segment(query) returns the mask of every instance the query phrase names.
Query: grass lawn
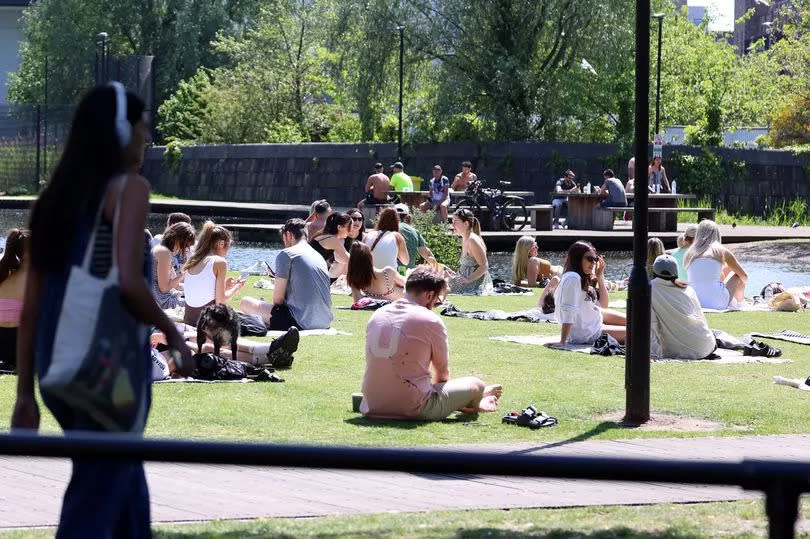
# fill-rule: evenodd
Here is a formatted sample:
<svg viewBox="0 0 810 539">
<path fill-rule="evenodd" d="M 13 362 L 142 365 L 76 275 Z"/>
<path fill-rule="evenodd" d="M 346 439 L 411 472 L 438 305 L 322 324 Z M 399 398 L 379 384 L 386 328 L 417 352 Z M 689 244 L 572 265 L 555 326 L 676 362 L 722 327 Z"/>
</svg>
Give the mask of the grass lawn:
<svg viewBox="0 0 810 539">
<path fill-rule="evenodd" d="M 269 537 L 280 538 L 305 537 L 340 538 L 357 537 L 367 538 L 402 537 L 427 538 L 517 537 L 580 538 L 606 539 L 611 538 L 681 539 L 704 537 L 766 537 L 767 522 L 761 500 L 689 504 L 663 504 L 648 506 L 602 506 L 562 509 L 447 511 L 288 519 L 261 519 L 250 521 L 218 521 L 200 524 L 162 525 L 152 527 L 156 539 Z M 25 530 L 0 535 L 9 539 L 51 537 L 53 530 Z M 807 538 L 807 526 L 800 526 L 798 536 Z"/>
<path fill-rule="evenodd" d="M 154 402 L 147 432 L 148 436 L 376 446 L 512 442 L 567 439 L 693 436 L 697 434 L 662 431 L 646 432 L 617 428 L 598 419 L 603 414 L 624 410 L 624 358 L 606 358 L 487 340 L 491 336 L 559 332 L 559 325 L 516 322 L 488 322 L 444 317 L 451 340 L 451 376 L 474 374 L 489 382 L 501 382 L 505 389 L 501 402 L 503 410 L 518 409 L 532 403 L 560 419 L 558 427 L 533 431 L 500 424 L 500 414 L 483 415 L 478 419 L 490 426 L 470 427 L 452 417 L 447 422 L 430 424 L 394 421 L 370 421 L 351 411 L 351 393 L 360 389 L 364 367 L 364 329 L 371 312 L 335 310 L 334 326 L 353 336 L 303 337 L 292 369 L 281 373 L 287 380 L 284 384 L 167 384 L 154 386 Z M 717 365 L 704 363 L 653 364 L 651 371 L 652 411 L 682 414 L 715 421 L 726 427 L 714 435 L 810 433 L 810 402 L 803 392 L 771 384 L 771 376 L 806 377 L 810 372 L 810 349 L 801 345 L 779 343 L 792 364 Z M 778 330 L 789 328 L 806 332 L 810 326 L 810 313 L 766 313 L 708 315 L 711 326 L 738 335 L 754 330 Z M 536 301 L 535 297 L 449 297 L 461 308 L 519 310 L 530 307 Z M 0 425 L 7 426 L 15 392 L 15 377 L 0 377 L 0 417 Z M 270 296 L 270 291 L 253 288 L 254 276 L 233 303 L 237 306 L 241 295 Z M 44 411 L 42 424 L 45 432 L 58 431 L 54 419 Z M 349 305 L 349 298 L 333 296 L 335 305 Z"/>
</svg>

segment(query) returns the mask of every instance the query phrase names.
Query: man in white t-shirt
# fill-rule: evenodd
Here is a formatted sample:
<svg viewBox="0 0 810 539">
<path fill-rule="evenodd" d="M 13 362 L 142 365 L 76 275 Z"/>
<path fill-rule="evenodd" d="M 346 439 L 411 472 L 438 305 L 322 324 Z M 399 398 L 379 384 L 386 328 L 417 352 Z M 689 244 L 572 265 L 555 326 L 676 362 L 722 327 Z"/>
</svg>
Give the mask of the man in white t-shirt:
<svg viewBox="0 0 810 539">
<path fill-rule="evenodd" d="M 469 412 L 496 412 L 503 386 L 497 385 L 486 386 L 483 381 L 475 377 L 450 379 L 449 364 L 449 345 L 446 327 L 438 315 L 432 312 L 433 308 L 441 304 L 447 291 L 447 284 L 443 275 L 425 265 L 413 269 L 406 282 L 405 297 L 379 309 L 372 315 L 367 325 L 365 355 L 366 367 L 362 388 L 364 397 L 359 409 L 364 416 L 378 418 L 440 421 L 457 410 Z"/>
</svg>

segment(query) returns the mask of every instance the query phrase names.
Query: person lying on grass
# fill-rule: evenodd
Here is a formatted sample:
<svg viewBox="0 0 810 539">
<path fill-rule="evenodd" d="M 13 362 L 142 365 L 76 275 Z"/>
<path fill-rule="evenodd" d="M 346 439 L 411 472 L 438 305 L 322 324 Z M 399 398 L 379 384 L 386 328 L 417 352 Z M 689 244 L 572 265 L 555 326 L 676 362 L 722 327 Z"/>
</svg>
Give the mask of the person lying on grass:
<svg viewBox="0 0 810 539">
<path fill-rule="evenodd" d="M 374 418 L 438 421 L 444 419 L 457 410 L 473 412 L 495 412 L 503 389 L 501 385 L 487 385 L 477 377 L 464 377 L 450 380 L 449 363 L 449 347 L 447 331 L 442 319 L 431 310 L 442 303 L 447 291 L 447 283 L 443 274 L 423 264 L 414 269 L 408 277 L 405 286 L 405 297 L 381 308 L 372 315 L 367 325 L 365 354 L 366 367 L 362 388 L 364 397 L 359 410 L 364 416 Z"/>
<path fill-rule="evenodd" d="M 591 344 L 603 333 L 609 333 L 621 343 L 625 341 L 626 327 L 626 316 L 622 313 L 607 308 L 609 303 L 608 291 L 605 282 L 605 261 L 596 251 L 592 244 L 586 241 L 580 240 L 571 245 L 566 256 L 563 275 L 559 284 L 554 293 L 555 316 L 561 325 L 560 342 L 551 346 L 564 346 L 569 343 L 576 344 Z"/>
</svg>

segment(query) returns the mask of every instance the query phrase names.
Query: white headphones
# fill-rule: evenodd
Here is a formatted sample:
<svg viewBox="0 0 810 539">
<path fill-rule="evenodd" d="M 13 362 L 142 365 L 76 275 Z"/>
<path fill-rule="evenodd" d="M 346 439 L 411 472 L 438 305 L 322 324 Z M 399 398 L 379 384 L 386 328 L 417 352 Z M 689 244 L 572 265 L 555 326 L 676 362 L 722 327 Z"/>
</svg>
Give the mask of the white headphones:
<svg viewBox="0 0 810 539">
<path fill-rule="evenodd" d="M 130 143 L 132 135 L 132 127 L 127 118 L 127 101 L 126 92 L 123 85 L 120 82 L 112 81 L 108 84 L 115 90 L 116 96 L 116 105 L 115 128 L 118 141 L 122 148 L 127 146 Z"/>
</svg>

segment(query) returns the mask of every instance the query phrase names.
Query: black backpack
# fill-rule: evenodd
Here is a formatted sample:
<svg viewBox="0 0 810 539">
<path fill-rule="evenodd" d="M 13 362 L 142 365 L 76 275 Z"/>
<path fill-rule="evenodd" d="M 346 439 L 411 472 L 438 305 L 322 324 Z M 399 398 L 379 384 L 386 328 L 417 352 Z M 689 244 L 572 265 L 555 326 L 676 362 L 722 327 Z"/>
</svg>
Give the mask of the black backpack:
<svg viewBox="0 0 810 539">
<path fill-rule="evenodd" d="M 192 377 L 204 380 L 238 380 L 248 377 L 248 365 L 237 361 L 230 360 L 217 356 L 212 353 L 205 353 L 203 354 L 196 354 L 192 357 L 195 367 Z"/>
<path fill-rule="evenodd" d="M 265 323 L 259 315 L 247 314 L 237 311 L 240 321 L 240 336 L 256 336 L 263 337 L 267 335 L 267 328 Z"/>
</svg>

